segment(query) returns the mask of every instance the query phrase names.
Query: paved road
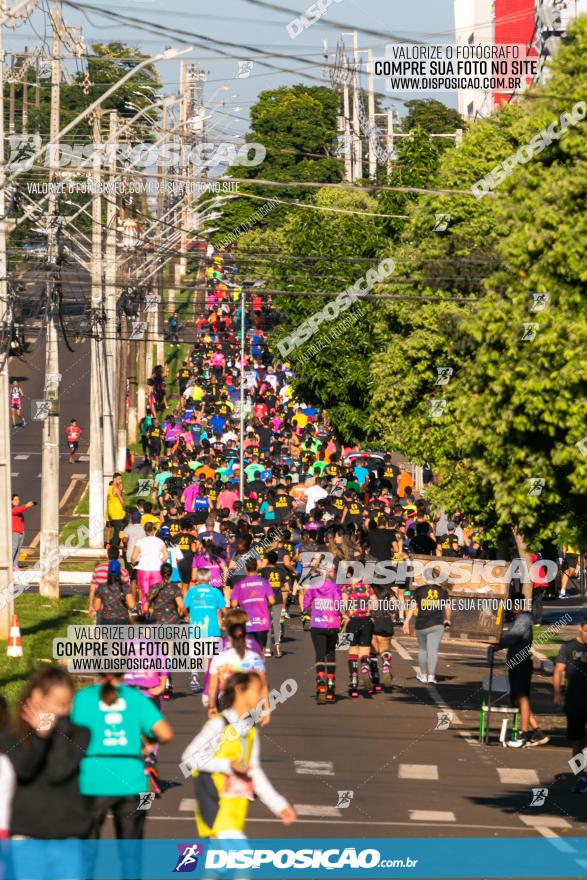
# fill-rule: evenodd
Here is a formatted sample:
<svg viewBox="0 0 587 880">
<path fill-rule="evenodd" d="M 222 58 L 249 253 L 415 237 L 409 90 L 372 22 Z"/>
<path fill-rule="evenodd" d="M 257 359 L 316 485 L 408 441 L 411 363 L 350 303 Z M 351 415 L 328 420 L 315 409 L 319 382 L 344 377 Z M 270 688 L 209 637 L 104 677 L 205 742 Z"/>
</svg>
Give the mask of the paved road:
<svg viewBox="0 0 587 880">
<path fill-rule="evenodd" d="M 11 428 L 11 460 L 12 492 L 20 495 L 23 501 L 38 500 L 40 505 L 26 513 L 26 545 L 33 541 L 40 528 L 42 421 L 31 421 L 31 400 L 43 398 L 45 366 L 45 346 L 43 338 L 39 339 L 39 322 L 29 321 L 25 329 L 30 348 L 24 359 L 11 358 L 9 365 L 9 377 L 18 379 L 25 395 L 23 413 L 27 422 L 26 427 Z M 82 342 L 72 354 L 60 338 L 59 353 L 60 371 L 62 375 L 60 425 L 61 436 L 59 493 L 61 500 L 75 476 L 87 481 L 88 468 L 87 455 L 82 455 L 82 460 L 70 466 L 65 437 L 65 426 L 75 417 L 84 429 L 80 445 L 80 453 L 87 453 L 89 441 L 89 409 L 90 365 L 88 341 Z M 85 286 L 88 297 L 87 274 L 68 268 L 64 273 L 64 298 L 66 310 L 73 300 L 81 297 Z M 43 274 L 36 270 L 27 274 L 27 297 L 42 294 Z"/>
<path fill-rule="evenodd" d="M 401 636 L 396 639 L 393 693 L 352 700 L 345 695 L 347 676 L 345 652 L 339 652 L 339 700 L 333 705 L 315 705 L 313 658 L 309 634 L 302 632 L 299 620 L 293 620 L 284 658 L 269 661 L 270 685 L 277 688 L 285 679 L 294 678 L 299 686 L 296 695 L 275 710 L 270 725 L 261 732 L 264 768 L 278 790 L 297 806 L 301 821 L 287 829 L 257 801 L 252 806 L 247 830 L 251 837 L 452 837 L 516 837 L 585 835 L 585 799 L 569 793 L 572 781 L 560 714 L 540 714 L 545 728 L 554 735 L 550 745 L 533 749 L 513 750 L 498 745 L 482 746 L 477 743 L 479 684 L 485 673 L 485 648 L 445 640 L 442 645 L 438 687 L 426 688 L 415 679 L 417 656 L 415 640 Z M 176 782 L 150 810 L 148 837 L 179 837 L 194 833 L 192 788 L 178 770 L 179 755 L 206 719 L 199 698 L 188 693 L 187 677 L 178 677 L 176 696 L 165 708 L 176 732 L 175 741 L 161 752 L 161 776 Z M 536 677 L 538 712 L 552 713 L 549 679 Z M 530 808 L 532 788 L 543 787 L 550 789 L 544 806 Z M 352 803 L 344 809 L 337 808 L 338 791 L 353 791 Z M 454 713 L 449 729 L 438 729 L 439 715 L 447 708 Z"/>
</svg>

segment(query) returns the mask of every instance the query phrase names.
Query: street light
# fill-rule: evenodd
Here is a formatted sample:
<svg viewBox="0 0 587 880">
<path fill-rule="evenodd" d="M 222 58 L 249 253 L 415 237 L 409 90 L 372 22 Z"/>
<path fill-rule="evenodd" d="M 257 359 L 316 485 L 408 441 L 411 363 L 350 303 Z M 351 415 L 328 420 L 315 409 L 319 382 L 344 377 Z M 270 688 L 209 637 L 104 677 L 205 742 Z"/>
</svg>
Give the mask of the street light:
<svg viewBox="0 0 587 880">
<path fill-rule="evenodd" d="M 194 51 L 192 46 L 182 49 L 173 47 L 143 60 L 118 80 L 98 98 L 84 109 L 78 116 L 62 129 L 58 133 L 55 139 L 57 143 L 83 120 L 92 114 L 97 108 L 140 70 L 146 66 L 159 61 L 170 60 Z M 33 164 L 55 144 L 47 144 L 39 149 L 30 159 Z M 21 175 L 25 169 L 15 170 L 15 172 L 5 179 L 3 185 Z"/>
</svg>

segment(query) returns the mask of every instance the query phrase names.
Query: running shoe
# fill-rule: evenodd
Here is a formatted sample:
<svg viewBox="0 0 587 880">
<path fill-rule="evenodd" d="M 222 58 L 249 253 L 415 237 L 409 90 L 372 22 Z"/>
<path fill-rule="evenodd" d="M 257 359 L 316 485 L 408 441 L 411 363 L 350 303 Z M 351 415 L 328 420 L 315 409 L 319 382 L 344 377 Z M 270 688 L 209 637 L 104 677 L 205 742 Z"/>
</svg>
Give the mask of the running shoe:
<svg viewBox="0 0 587 880">
<path fill-rule="evenodd" d="M 374 685 L 374 692 L 377 693 L 381 693 L 383 690 L 383 688 L 381 684 L 378 684 Z"/>
<path fill-rule="evenodd" d="M 560 593 L 558 598 L 561 599 L 567 599 L 570 597 L 565 593 Z"/>
<path fill-rule="evenodd" d="M 368 693 L 373 693 L 373 687 L 371 679 L 370 674 L 366 671 L 361 670 L 359 678 L 359 688 L 366 691 Z"/>
<path fill-rule="evenodd" d="M 391 670 L 383 669 L 381 679 L 382 685 L 385 687 L 392 687 L 393 676 Z"/>
<path fill-rule="evenodd" d="M 583 794 L 587 793 L 587 777 L 583 777 L 578 780 L 572 788 L 571 791 L 573 793 Z"/>
<path fill-rule="evenodd" d="M 194 673 L 191 678 L 191 690 L 193 694 L 201 693 L 202 689 L 203 689 L 199 681 L 198 674 Z"/>
<path fill-rule="evenodd" d="M 265 648 L 264 652 L 264 656 L 267 657 L 272 657 L 272 650 L 269 648 Z"/>
<path fill-rule="evenodd" d="M 275 656 L 278 658 L 282 657 L 282 649 L 280 643 L 275 644 Z"/>
<path fill-rule="evenodd" d="M 527 739 L 523 734 L 521 737 L 513 738 L 507 741 L 507 747 L 514 748 L 521 748 L 526 747 L 527 743 Z"/>
<path fill-rule="evenodd" d="M 435 676 L 430 674 L 429 674 L 427 678 L 428 683 L 433 684 L 437 684 L 437 680 Z"/>
<path fill-rule="evenodd" d="M 535 729 L 531 734 L 527 741 L 527 746 L 530 747 L 545 745 L 550 741 L 550 737 L 544 734 L 540 729 Z"/>
<path fill-rule="evenodd" d="M 424 674 L 418 672 L 416 675 L 417 680 L 418 680 L 423 683 L 428 683 L 428 676 Z"/>
</svg>

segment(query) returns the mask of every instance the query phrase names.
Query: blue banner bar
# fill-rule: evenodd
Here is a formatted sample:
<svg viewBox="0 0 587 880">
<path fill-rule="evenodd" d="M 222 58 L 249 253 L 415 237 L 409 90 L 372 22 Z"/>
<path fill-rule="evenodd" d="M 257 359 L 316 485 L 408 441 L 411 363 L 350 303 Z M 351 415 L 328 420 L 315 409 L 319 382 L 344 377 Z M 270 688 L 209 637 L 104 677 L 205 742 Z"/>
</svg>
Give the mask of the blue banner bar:
<svg viewBox="0 0 587 880">
<path fill-rule="evenodd" d="M 276 880 L 331 878 L 335 880 L 402 878 L 451 878 L 509 878 L 584 878 L 587 874 L 587 838 L 475 839 L 383 838 L 363 839 L 270 839 L 205 841 L 187 837 L 179 840 L 123 841 L 57 841 L 25 840 L 0 843 L 0 880 L 160 880 L 186 875 L 196 878 L 210 878 Z"/>
</svg>

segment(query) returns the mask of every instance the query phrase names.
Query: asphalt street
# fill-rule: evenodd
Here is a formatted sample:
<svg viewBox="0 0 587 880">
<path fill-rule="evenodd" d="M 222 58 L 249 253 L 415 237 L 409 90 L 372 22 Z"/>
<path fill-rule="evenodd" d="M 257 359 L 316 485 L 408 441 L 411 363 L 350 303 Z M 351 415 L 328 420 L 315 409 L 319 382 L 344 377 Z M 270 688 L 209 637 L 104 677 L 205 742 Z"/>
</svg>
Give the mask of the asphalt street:
<svg viewBox="0 0 587 880">
<path fill-rule="evenodd" d="M 337 703 L 319 706 L 315 703 L 313 656 L 309 634 L 302 631 L 299 619 L 290 622 L 284 657 L 267 661 L 270 686 L 278 689 L 286 679 L 295 679 L 298 689 L 294 696 L 274 709 L 270 724 L 261 731 L 263 766 L 274 785 L 298 810 L 299 822 L 286 828 L 257 801 L 252 804 L 247 830 L 251 837 L 319 837 L 323 838 L 410 837 L 561 837 L 585 835 L 586 798 L 569 793 L 574 779 L 567 762 L 570 755 L 564 736 L 564 718 L 552 707 L 549 678 L 535 675 L 536 706 L 540 721 L 552 738 L 548 745 L 529 749 L 503 748 L 498 741 L 501 718 L 495 718 L 491 745 L 478 744 L 480 685 L 486 672 L 486 647 L 445 640 L 442 644 L 437 687 L 426 687 L 416 680 L 417 655 L 416 640 L 396 634 L 394 646 L 394 691 L 353 700 L 345 694 L 348 678 L 345 651 L 337 651 Z M 151 806 L 146 833 L 151 839 L 195 834 L 192 780 L 185 780 L 178 767 L 182 751 L 206 720 L 200 697 L 190 693 L 186 676 L 177 676 L 175 697 L 163 709 L 176 730 L 173 743 L 161 750 L 160 774 L 173 785 Z M 544 805 L 531 807 L 533 788 L 548 788 Z M 350 792 L 350 804 L 340 805 L 340 792 Z M 445 729 L 447 712 L 453 714 Z"/>
<path fill-rule="evenodd" d="M 43 421 L 32 421 L 31 414 L 32 401 L 43 398 L 45 367 L 45 339 L 40 333 L 40 322 L 30 318 L 25 324 L 25 333 L 29 348 L 22 360 L 14 357 L 9 360 L 9 379 L 18 379 L 24 393 L 23 414 L 26 421 L 26 427 L 11 427 L 11 474 L 12 492 L 20 495 L 22 502 L 37 500 L 40 505 L 29 510 L 25 516 L 26 533 L 25 547 L 34 542 L 40 528 L 41 505 L 41 466 Z M 89 342 L 85 340 L 79 344 L 71 344 L 77 350 L 71 353 L 60 337 L 59 352 L 59 370 L 62 375 L 60 405 L 60 468 L 59 495 L 62 502 L 74 478 L 81 484 L 87 480 L 88 470 L 90 362 Z M 64 312 L 79 311 L 78 304 L 83 284 L 87 284 L 87 274 L 69 267 L 63 272 Z M 70 466 L 65 434 L 65 428 L 72 418 L 76 418 L 84 431 L 81 438 L 79 460 Z M 28 299 L 41 298 L 44 275 L 40 270 L 32 270 L 24 276 Z M 62 524 L 69 518 L 64 513 Z M 89 287 L 86 292 L 89 298 Z"/>
</svg>

